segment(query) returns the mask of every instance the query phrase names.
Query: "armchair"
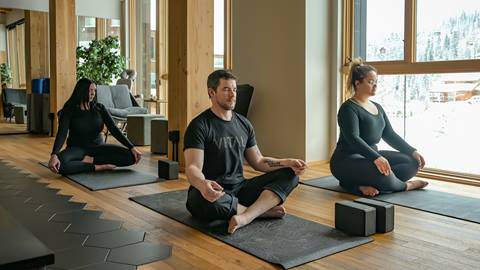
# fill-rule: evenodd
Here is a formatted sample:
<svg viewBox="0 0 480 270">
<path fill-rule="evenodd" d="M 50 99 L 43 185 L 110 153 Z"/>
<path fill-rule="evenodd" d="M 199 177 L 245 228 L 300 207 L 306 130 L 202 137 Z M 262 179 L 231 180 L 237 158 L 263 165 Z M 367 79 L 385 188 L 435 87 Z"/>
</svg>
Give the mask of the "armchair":
<svg viewBox="0 0 480 270">
<path fill-rule="evenodd" d="M 127 86 L 122 84 L 120 85 L 111 85 L 113 86 L 99 85 L 97 87 L 97 102 L 102 103 L 107 109 L 117 124 L 120 125 L 120 129 L 124 132 L 126 127 L 127 121 L 127 116 L 133 114 L 147 114 L 147 108 L 140 107 L 130 92 Z M 105 135 L 105 141 L 107 140 L 108 134 L 107 132 Z"/>
<path fill-rule="evenodd" d="M 5 118 L 9 119 L 10 123 L 14 114 L 14 108 L 17 107 L 23 107 L 25 110 L 27 106 L 27 99 L 26 90 L 24 89 L 19 89 L 5 88 L 2 92 L 3 113 Z"/>
</svg>

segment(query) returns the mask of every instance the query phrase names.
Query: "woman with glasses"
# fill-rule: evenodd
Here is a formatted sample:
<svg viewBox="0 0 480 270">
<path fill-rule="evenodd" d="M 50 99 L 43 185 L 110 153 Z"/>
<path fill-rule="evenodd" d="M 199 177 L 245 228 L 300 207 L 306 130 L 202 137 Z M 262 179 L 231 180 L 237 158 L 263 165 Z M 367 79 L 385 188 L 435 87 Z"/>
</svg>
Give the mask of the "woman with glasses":
<svg viewBox="0 0 480 270">
<path fill-rule="evenodd" d="M 425 164 L 424 158 L 411 146 L 400 137 L 393 129 L 383 108 L 377 103 L 368 99 L 375 95 L 377 87 L 377 73 L 374 67 L 364 63 L 359 58 L 352 61 L 348 83 L 348 90 L 352 97 L 344 102 L 338 111 L 338 124 L 340 128 L 340 136 L 330 162 L 330 168 L 333 175 L 340 181 L 340 185 L 347 190 L 354 193 L 360 193 L 367 196 L 373 196 L 384 193 L 413 190 L 425 187 L 429 183 L 422 180 L 410 180 Z M 377 145 L 381 138 L 397 151 L 390 151 L 378 150 Z"/>
</svg>

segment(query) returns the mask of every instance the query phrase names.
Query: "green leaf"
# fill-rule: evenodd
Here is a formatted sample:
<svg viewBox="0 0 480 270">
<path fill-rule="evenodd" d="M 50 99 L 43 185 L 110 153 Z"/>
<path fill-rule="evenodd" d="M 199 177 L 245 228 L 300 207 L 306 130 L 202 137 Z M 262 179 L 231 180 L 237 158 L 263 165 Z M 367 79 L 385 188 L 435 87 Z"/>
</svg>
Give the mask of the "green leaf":
<svg viewBox="0 0 480 270">
<path fill-rule="evenodd" d="M 109 36 L 103 39 L 91 41 L 88 48 L 81 47 L 77 47 L 77 79 L 84 77 L 94 80 L 97 84 L 106 85 L 112 83 L 112 77 L 118 78 L 122 71 L 125 69 L 126 63 L 125 57 L 119 54 L 119 44 L 118 37 Z"/>
</svg>

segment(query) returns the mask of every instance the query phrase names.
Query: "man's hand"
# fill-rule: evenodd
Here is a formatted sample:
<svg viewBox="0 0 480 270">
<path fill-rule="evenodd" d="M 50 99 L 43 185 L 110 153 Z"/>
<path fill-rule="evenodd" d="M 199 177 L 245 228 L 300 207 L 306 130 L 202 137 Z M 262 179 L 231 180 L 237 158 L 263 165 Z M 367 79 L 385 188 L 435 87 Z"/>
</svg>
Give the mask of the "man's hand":
<svg viewBox="0 0 480 270">
<path fill-rule="evenodd" d="M 59 172 L 60 167 L 61 163 L 56 154 L 52 154 L 48 164 L 49 169 L 53 172 L 58 174 Z"/>
<path fill-rule="evenodd" d="M 412 154 L 413 158 L 417 161 L 419 165 L 419 169 L 423 169 L 425 165 L 425 161 L 422 155 L 416 151 L 415 150 Z"/>
<path fill-rule="evenodd" d="M 307 167 L 307 166 L 306 162 L 300 159 L 285 159 L 282 163 L 283 166 L 289 167 L 294 171 L 296 175 L 300 175 L 304 173 L 304 171 Z"/>
<path fill-rule="evenodd" d="M 141 153 L 136 147 L 132 147 L 134 148 L 131 148 L 131 151 L 135 159 L 135 164 L 136 164 L 140 161 L 141 157 Z"/>
<path fill-rule="evenodd" d="M 374 163 L 379 171 L 380 171 L 380 173 L 386 176 L 387 176 L 390 174 L 391 170 L 390 164 L 389 164 L 388 160 L 381 156 L 374 160 Z"/>
<path fill-rule="evenodd" d="M 210 202 L 214 202 L 224 195 L 225 195 L 225 192 L 223 191 L 223 187 L 218 184 L 217 182 L 210 180 L 206 180 L 205 179 L 204 184 L 200 190 L 201 193 L 204 198 Z"/>
</svg>

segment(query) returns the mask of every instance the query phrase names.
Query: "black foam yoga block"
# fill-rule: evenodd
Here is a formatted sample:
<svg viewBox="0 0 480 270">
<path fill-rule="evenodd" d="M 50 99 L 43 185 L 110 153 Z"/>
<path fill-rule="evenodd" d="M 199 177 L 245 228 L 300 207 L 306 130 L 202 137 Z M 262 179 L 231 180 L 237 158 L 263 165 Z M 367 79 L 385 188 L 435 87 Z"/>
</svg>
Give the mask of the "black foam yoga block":
<svg viewBox="0 0 480 270">
<path fill-rule="evenodd" d="M 368 236 L 374 234 L 376 231 L 376 212 L 375 208 L 362 204 L 350 201 L 340 201 L 335 203 L 335 228 L 345 232 L 352 235 L 363 236 Z"/>
<path fill-rule="evenodd" d="M 178 179 L 178 177 L 179 167 L 178 162 L 169 160 L 158 160 L 158 174 L 159 178 L 170 179 Z"/>
<path fill-rule="evenodd" d="M 393 204 L 388 203 L 369 199 L 365 198 L 360 198 L 353 201 L 359 203 L 373 207 L 376 209 L 376 232 L 382 233 L 391 232 L 394 228 L 394 208 Z"/>
</svg>

